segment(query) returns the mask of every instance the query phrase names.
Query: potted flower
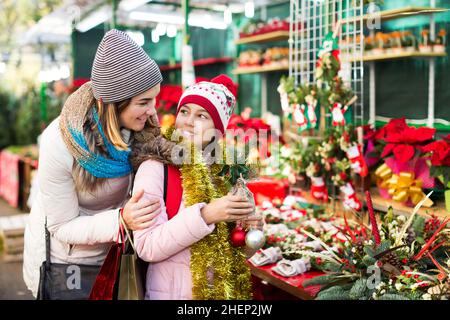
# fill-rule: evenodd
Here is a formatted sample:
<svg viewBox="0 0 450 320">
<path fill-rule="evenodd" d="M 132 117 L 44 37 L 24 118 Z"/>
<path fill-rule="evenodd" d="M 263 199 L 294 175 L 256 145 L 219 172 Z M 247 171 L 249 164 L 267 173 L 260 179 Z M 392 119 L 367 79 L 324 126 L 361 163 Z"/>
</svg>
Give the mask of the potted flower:
<svg viewBox="0 0 450 320">
<path fill-rule="evenodd" d="M 401 33 L 397 31 L 391 34 L 390 40 L 392 51 L 395 54 L 400 54 L 403 52 L 401 40 Z"/>
<path fill-rule="evenodd" d="M 446 49 L 446 30 L 442 28 L 438 34 L 438 38 L 437 36 L 434 46 L 433 44 L 433 51 L 439 53 L 445 53 Z"/>
<path fill-rule="evenodd" d="M 381 55 L 385 53 L 385 44 L 386 46 L 384 34 L 380 32 L 377 32 L 375 36 L 375 42 L 374 47 L 372 50 L 374 55 Z"/>
<path fill-rule="evenodd" d="M 423 147 L 422 150 L 431 154 L 431 160 L 429 161 L 430 169 L 430 174 L 435 177 L 439 179 L 443 184 L 445 189 L 446 189 L 445 194 L 446 208 L 449 213 L 450 211 L 450 134 L 440 140 L 436 141 L 429 144 Z"/>
<path fill-rule="evenodd" d="M 404 31 L 406 32 L 402 32 L 401 40 L 402 46 L 404 51 L 411 53 L 415 52 L 416 50 L 416 40 L 412 33 L 409 31 Z"/>
<path fill-rule="evenodd" d="M 417 128 L 408 126 L 404 118 L 399 119 L 392 119 L 387 125 L 380 129 L 378 136 L 384 146 L 383 150 L 381 154 L 381 158 L 385 158 L 384 164 L 378 168 L 375 172 L 377 176 L 380 195 L 385 198 L 390 198 L 409 206 L 413 206 L 424 197 L 421 188 L 433 188 L 435 184 L 433 179 L 430 175 L 430 171 L 426 161 L 422 147 L 434 137 L 436 130 L 431 128 Z M 432 206 L 431 201 L 427 201 L 426 206 Z"/>
<path fill-rule="evenodd" d="M 421 40 L 419 46 L 419 51 L 423 53 L 430 53 L 432 50 L 432 45 L 433 45 L 429 35 L 429 31 L 428 29 L 424 29 L 421 33 Z"/>
</svg>

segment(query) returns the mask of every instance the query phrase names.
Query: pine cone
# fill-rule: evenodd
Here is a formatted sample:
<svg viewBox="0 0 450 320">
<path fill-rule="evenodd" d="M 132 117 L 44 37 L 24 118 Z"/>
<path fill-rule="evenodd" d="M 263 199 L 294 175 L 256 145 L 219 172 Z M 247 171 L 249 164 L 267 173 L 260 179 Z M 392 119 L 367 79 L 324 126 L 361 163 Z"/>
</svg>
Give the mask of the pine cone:
<svg viewBox="0 0 450 320">
<path fill-rule="evenodd" d="M 381 258 L 381 261 L 384 263 L 388 263 L 395 267 L 399 269 L 401 269 L 402 265 L 396 254 L 392 252 L 389 252 Z"/>
</svg>

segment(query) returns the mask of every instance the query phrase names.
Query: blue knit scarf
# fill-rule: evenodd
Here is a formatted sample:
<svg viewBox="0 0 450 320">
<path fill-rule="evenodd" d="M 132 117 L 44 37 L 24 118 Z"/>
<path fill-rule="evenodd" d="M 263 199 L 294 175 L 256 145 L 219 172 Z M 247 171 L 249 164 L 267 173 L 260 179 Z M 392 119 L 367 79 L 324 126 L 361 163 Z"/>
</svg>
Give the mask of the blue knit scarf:
<svg viewBox="0 0 450 320">
<path fill-rule="evenodd" d="M 95 177 L 100 178 L 114 178 L 126 176 L 132 172 L 132 168 L 129 161 L 130 149 L 124 150 L 119 150 L 106 138 L 97 112 L 95 106 L 90 105 L 86 107 L 86 103 L 89 99 L 84 99 L 83 87 L 73 94 L 75 101 L 71 101 L 70 96 L 61 113 L 60 124 L 60 129 L 64 140 L 70 152 L 81 167 L 82 167 Z M 88 112 L 92 112 L 93 117 L 108 153 L 107 157 L 90 151 L 86 138 L 83 132 L 84 120 Z"/>
</svg>

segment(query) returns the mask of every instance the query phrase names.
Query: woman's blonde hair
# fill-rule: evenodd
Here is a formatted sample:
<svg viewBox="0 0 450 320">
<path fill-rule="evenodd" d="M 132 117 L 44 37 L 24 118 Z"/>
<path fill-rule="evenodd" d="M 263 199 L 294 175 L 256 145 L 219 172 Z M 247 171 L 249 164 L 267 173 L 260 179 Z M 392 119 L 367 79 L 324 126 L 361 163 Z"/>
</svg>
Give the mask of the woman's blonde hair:
<svg viewBox="0 0 450 320">
<path fill-rule="evenodd" d="M 127 108 L 130 103 L 131 99 L 126 99 L 126 100 L 114 103 L 103 104 L 100 100 L 95 100 L 100 123 L 109 142 L 119 150 L 124 150 L 128 149 L 128 145 L 123 139 L 121 133 L 119 115 Z M 89 113 L 85 120 L 83 131 L 89 148 L 91 152 L 100 154 L 106 156 L 108 153 L 102 137 L 98 129 L 98 127 L 93 117 L 92 113 Z M 73 170 L 73 176 L 77 190 L 83 192 L 88 192 L 92 193 L 105 183 L 108 179 L 104 178 L 96 178 L 86 170 L 79 165 L 77 161 L 74 161 Z"/>
</svg>

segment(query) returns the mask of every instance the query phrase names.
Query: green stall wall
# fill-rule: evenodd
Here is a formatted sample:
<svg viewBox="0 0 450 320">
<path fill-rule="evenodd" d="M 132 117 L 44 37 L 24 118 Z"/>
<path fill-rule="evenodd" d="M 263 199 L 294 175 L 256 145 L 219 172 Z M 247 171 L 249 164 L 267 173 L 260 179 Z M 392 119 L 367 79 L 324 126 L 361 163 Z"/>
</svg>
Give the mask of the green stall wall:
<svg viewBox="0 0 450 320">
<path fill-rule="evenodd" d="M 428 115 L 428 107 L 429 63 L 428 59 L 403 59 L 403 60 L 375 62 L 376 90 L 376 116 L 392 117 L 405 117 L 409 119 L 426 119 Z M 435 59 L 435 118 L 450 121 L 450 66 L 448 57 Z M 429 29 L 430 17 L 426 16 L 415 16 L 388 21 L 382 24 L 382 32 L 390 32 L 398 30 L 411 30 L 419 40 L 422 29 Z M 410 6 L 429 6 L 431 1 L 423 0 L 408 1 L 404 0 L 385 0 L 381 9 L 385 10 Z M 449 38 L 450 28 L 450 11 L 442 13 L 435 14 L 436 32 L 444 28 L 447 32 L 447 52 L 450 52 Z M 365 99 L 366 115 L 368 115 L 369 97 L 369 69 L 366 65 L 365 72 Z M 450 0 L 436 0 L 436 7 L 450 8 Z M 450 131 L 450 126 L 439 126 L 440 130 Z"/>
<path fill-rule="evenodd" d="M 242 110 L 246 107 L 252 108 L 252 116 L 257 117 L 261 116 L 261 104 L 262 94 L 266 94 L 267 104 L 267 110 L 275 114 L 281 115 L 281 106 L 278 92 L 276 90 L 280 80 L 283 75 L 288 75 L 288 71 L 279 71 L 262 74 L 251 74 L 239 75 L 235 77 L 239 84 L 238 112 Z M 255 18 L 258 19 L 264 18 L 268 20 L 274 18 L 284 19 L 289 18 L 289 2 L 267 6 L 264 10 L 260 9 L 255 10 Z M 236 49 L 236 56 L 239 56 L 239 53 L 248 49 L 264 51 L 267 47 L 288 47 L 287 41 L 274 42 L 259 44 L 238 45 Z M 241 15 L 241 16 L 236 17 L 237 32 L 250 20 Z M 267 77 L 267 93 L 261 93 L 262 77 Z"/>
<path fill-rule="evenodd" d="M 92 64 L 96 50 L 104 34 L 108 30 L 103 24 L 84 33 L 74 31 L 72 34 L 72 41 L 74 72 L 74 78 L 90 78 Z M 213 57 L 222 57 L 227 55 L 227 45 L 231 40 L 227 38 L 231 35 L 225 30 L 208 30 L 194 27 L 190 29 L 191 35 L 191 45 L 193 46 L 194 60 L 199 59 Z M 151 42 L 151 28 L 137 28 L 122 26 L 117 28 L 126 31 L 141 31 L 144 35 L 145 40 L 143 48 L 149 55 L 153 59 L 161 66 L 167 65 L 173 63 L 180 62 L 181 58 L 181 32 L 178 32 L 177 36 L 173 38 L 165 36 L 161 37 L 158 43 Z M 224 64 L 213 64 L 215 65 L 202 66 L 196 67 L 196 76 L 199 77 L 211 78 L 221 73 L 227 73 L 231 72 L 231 68 Z M 181 84 L 181 70 L 163 71 L 164 83 Z"/>
<path fill-rule="evenodd" d="M 377 115 L 391 118 L 405 116 L 409 119 L 427 119 L 428 93 L 428 80 L 429 64 L 426 59 L 403 59 L 403 60 L 376 62 L 376 105 Z M 239 29 L 249 20 L 242 15 L 233 15 L 233 26 L 226 30 L 208 30 L 200 28 L 191 28 L 190 42 L 193 47 L 194 59 L 229 56 L 237 57 L 241 51 L 251 48 L 263 50 L 270 46 L 287 46 L 286 42 L 276 42 L 258 45 L 235 45 L 234 40 L 238 37 Z M 89 78 L 93 59 L 97 46 L 106 30 L 105 26 L 101 25 L 85 33 L 73 32 L 74 78 Z M 157 44 L 151 42 L 151 28 L 141 29 L 145 37 L 144 49 L 160 66 L 181 60 L 181 32 L 175 38 L 161 37 Z M 252 116 L 261 116 L 261 85 L 262 74 L 249 74 L 245 75 L 232 76 L 239 85 L 237 113 L 250 106 L 253 110 Z M 448 57 L 436 59 L 435 117 L 450 121 L 450 67 Z M 416 16 L 393 20 L 383 23 L 380 31 L 389 32 L 396 30 L 412 30 L 418 37 L 423 28 L 429 28 L 429 16 Z M 267 72 L 267 98 L 268 110 L 276 114 L 281 114 L 279 96 L 276 90 L 280 77 L 288 72 Z M 195 67 L 197 77 L 211 78 L 220 73 L 232 74 L 232 69 L 237 65 L 230 63 Z M 254 18 L 259 18 L 263 15 L 268 19 L 277 17 L 283 19 L 289 17 L 289 2 L 267 6 L 265 10 L 257 9 Z M 381 10 L 411 6 L 429 6 L 429 0 L 385 0 Z M 435 15 L 438 32 L 441 28 L 447 29 L 447 51 L 450 52 L 450 12 Z M 364 91 L 365 118 L 368 119 L 369 111 L 369 70 L 367 64 L 365 68 Z M 181 70 L 163 72 L 164 83 L 181 84 Z M 436 6 L 450 8 L 450 0 L 436 0 Z M 450 130 L 448 125 L 444 130 Z M 126 27 L 133 31 L 133 27 Z"/>
</svg>

